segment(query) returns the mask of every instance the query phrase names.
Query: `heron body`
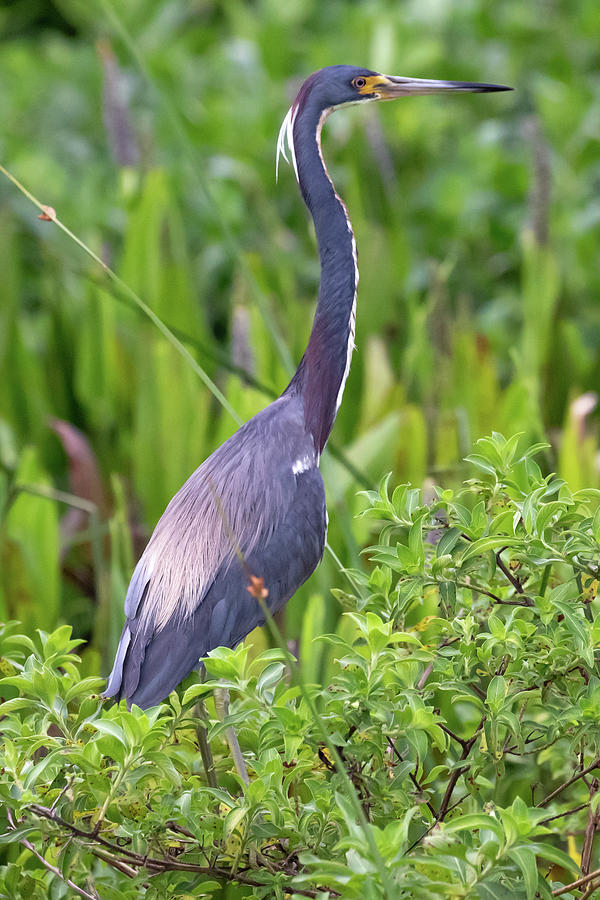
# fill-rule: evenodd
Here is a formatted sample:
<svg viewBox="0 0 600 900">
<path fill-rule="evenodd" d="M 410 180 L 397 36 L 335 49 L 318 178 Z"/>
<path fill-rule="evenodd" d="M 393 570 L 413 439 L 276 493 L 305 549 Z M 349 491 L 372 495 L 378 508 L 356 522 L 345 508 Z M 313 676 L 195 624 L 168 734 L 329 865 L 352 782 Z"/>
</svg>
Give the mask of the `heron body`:
<svg viewBox="0 0 600 900">
<path fill-rule="evenodd" d="M 305 81 L 283 123 L 278 142 L 278 158 L 288 145 L 302 196 L 313 218 L 321 266 L 320 290 L 311 335 L 298 369 L 282 395 L 241 427 L 198 468 L 169 503 L 135 569 L 125 600 L 126 621 L 105 694 L 147 708 L 163 700 L 198 664 L 200 659 L 217 646 L 234 646 L 265 619 L 258 602 L 249 592 L 249 573 L 263 579 L 268 593 L 266 601 L 272 614 L 281 608 L 316 568 L 323 554 L 327 525 L 324 487 L 318 465 L 342 399 L 353 349 L 358 271 L 355 239 L 346 208 L 335 191 L 321 154 L 321 130 L 327 115 L 340 106 L 419 93 L 506 90 L 503 86 L 397 78 L 350 66 L 333 66 L 316 72 Z"/>
</svg>

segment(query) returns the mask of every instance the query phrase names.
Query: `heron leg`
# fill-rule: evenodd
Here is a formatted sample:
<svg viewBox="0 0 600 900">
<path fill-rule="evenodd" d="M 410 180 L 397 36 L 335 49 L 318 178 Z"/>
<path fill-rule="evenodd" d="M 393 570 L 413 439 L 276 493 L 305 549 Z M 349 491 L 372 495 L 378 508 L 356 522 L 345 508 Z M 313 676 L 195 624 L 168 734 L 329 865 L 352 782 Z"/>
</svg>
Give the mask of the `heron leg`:
<svg viewBox="0 0 600 900">
<path fill-rule="evenodd" d="M 226 739 L 237 771 L 245 785 L 249 785 L 249 778 L 235 730 L 232 726 L 228 726 L 225 730 Z M 224 723 L 229 711 L 229 693 L 228 689 L 222 688 L 215 688 L 214 693 L 214 699 L 216 714 L 220 721 Z"/>
</svg>

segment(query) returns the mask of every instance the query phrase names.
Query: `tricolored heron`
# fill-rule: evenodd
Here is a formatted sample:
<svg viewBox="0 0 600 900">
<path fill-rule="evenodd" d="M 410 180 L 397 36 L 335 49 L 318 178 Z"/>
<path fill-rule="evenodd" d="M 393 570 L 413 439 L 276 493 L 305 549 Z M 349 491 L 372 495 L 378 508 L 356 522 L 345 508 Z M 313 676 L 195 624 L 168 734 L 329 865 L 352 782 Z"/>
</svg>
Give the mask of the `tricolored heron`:
<svg viewBox="0 0 600 900">
<path fill-rule="evenodd" d="M 307 348 L 291 381 L 280 397 L 247 422 L 196 470 L 169 503 L 135 569 L 125 600 L 126 621 L 105 694 L 147 708 L 163 700 L 199 663 L 210 650 L 221 645 L 233 647 L 265 619 L 258 602 L 249 592 L 249 573 L 263 579 L 268 592 L 266 603 L 273 614 L 282 607 L 315 569 L 323 555 L 327 526 L 326 502 L 319 462 L 340 405 L 353 351 L 358 274 L 356 245 L 349 215 L 328 174 L 321 151 L 321 129 L 329 113 L 342 106 L 432 93 L 508 91 L 501 85 L 386 76 L 364 68 L 342 65 L 319 69 L 304 82 L 280 129 L 276 160 L 289 149 L 300 190 L 314 222 L 321 265 L 321 279 L 314 322 Z"/>
</svg>

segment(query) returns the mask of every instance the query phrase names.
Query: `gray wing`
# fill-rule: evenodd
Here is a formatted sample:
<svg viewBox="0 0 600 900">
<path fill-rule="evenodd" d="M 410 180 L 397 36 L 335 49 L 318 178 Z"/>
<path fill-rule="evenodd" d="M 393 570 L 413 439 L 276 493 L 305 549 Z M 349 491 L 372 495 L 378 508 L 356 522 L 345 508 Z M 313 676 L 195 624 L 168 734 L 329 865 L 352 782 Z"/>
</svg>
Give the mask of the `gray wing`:
<svg viewBox="0 0 600 900">
<path fill-rule="evenodd" d="M 169 504 L 137 566 L 127 594 L 125 609 L 127 618 L 105 695 L 124 698 L 145 708 L 162 700 L 197 666 L 198 660 L 217 645 L 234 646 L 263 621 L 259 605 L 248 592 L 248 572 L 263 578 L 269 592 L 267 602 L 273 612 L 280 608 L 310 575 L 322 557 L 326 528 L 325 495 L 311 439 L 306 435 L 299 400 L 288 396 L 277 401 L 241 428 L 198 469 Z"/>
</svg>

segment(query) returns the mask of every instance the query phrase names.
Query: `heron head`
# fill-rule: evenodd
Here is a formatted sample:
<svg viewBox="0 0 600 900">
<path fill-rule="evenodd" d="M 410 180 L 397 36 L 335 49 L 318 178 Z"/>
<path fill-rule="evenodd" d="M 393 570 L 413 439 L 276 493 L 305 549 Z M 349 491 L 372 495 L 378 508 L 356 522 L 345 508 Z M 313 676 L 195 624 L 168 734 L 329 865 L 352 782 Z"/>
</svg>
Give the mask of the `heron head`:
<svg viewBox="0 0 600 900">
<path fill-rule="evenodd" d="M 344 65 L 337 65 L 324 68 L 314 73 L 302 84 L 294 105 L 299 108 L 307 102 L 320 106 L 322 111 L 331 110 L 346 105 L 379 100 L 390 100 L 413 95 L 458 92 L 486 92 L 511 90 L 508 86 L 486 83 L 438 80 L 385 75 L 366 68 Z"/>
<path fill-rule="evenodd" d="M 293 143 L 293 132 L 294 124 L 299 115 L 310 110 L 315 120 L 321 122 L 329 113 L 343 106 L 382 100 L 389 100 L 416 95 L 459 92 L 493 92 L 513 90 L 508 86 L 488 83 L 439 80 L 384 75 L 366 68 L 346 65 L 334 65 L 316 71 L 304 81 L 293 104 L 282 123 L 277 146 L 277 164 L 281 154 L 287 160 L 285 149 L 286 142 L 292 153 L 292 162 L 296 165 Z"/>
</svg>

